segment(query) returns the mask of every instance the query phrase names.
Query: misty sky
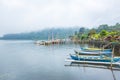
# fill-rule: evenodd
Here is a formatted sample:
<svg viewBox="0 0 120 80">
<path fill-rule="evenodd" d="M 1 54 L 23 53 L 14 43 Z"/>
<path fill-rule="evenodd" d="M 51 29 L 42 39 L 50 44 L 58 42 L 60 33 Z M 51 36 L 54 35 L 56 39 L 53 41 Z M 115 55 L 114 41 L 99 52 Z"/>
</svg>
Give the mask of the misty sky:
<svg viewBox="0 0 120 80">
<path fill-rule="evenodd" d="M 97 26 L 101 24 L 107 24 L 112 25 L 118 22 L 120 22 L 120 0 L 0 0 L 0 35 L 2 35 L 8 33 L 13 33 L 26 32 L 44 29 L 44 28 L 59 27 L 65 27 L 78 26 L 93 27 Z"/>
</svg>

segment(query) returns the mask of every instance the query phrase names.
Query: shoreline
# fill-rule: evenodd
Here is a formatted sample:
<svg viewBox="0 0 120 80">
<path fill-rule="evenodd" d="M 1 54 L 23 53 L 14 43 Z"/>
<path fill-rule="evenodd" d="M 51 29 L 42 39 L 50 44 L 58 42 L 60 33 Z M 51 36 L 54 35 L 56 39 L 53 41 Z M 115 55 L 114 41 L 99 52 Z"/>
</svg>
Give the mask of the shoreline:
<svg viewBox="0 0 120 80">
<path fill-rule="evenodd" d="M 115 50 L 114 51 L 114 52 L 116 56 L 120 56 L 120 42 L 111 42 L 107 41 L 95 40 L 80 40 L 82 41 L 78 40 L 77 40 L 72 41 L 76 44 L 88 44 L 92 46 L 93 47 L 102 48 L 109 49 L 113 49 L 113 46 Z"/>
</svg>

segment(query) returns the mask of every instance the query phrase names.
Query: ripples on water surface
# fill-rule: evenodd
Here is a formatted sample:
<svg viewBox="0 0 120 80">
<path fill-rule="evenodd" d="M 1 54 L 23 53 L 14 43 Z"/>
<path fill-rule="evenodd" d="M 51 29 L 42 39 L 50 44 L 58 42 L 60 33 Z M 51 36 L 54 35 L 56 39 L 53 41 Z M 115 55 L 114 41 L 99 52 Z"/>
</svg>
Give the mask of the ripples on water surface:
<svg viewBox="0 0 120 80">
<path fill-rule="evenodd" d="M 63 66 L 66 64 L 64 60 L 68 57 L 69 53 L 74 53 L 74 51 L 72 51 L 76 48 L 79 48 L 79 45 L 70 44 L 68 45 L 63 45 L 45 46 L 38 46 L 33 43 L 33 41 L 0 41 L 0 80 L 112 80 L 117 79 L 115 80 L 120 80 L 120 71 L 113 71 L 113 74 L 111 70 L 105 69 L 96 68 L 86 67 L 69 67 Z M 80 45 L 83 46 L 85 45 Z M 114 77 L 113 75 L 114 73 Z"/>
</svg>

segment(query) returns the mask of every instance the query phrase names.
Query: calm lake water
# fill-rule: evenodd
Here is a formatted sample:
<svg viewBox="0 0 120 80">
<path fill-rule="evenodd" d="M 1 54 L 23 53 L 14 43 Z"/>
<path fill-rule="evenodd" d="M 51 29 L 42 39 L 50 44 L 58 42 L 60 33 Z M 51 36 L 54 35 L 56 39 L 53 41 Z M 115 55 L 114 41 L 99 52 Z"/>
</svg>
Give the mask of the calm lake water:
<svg viewBox="0 0 120 80">
<path fill-rule="evenodd" d="M 116 80 L 120 80 L 120 71 L 112 71 L 108 69 L 95 68 L 89 67 L 73 67 L 65 66 L 66 62 L 65 63 L 65 59 L 69 57 L 69 53 L 74 53 L 74 49 L 77 48 L 79 48 L 81 46 L 86 46 L 84 45 L 73 45 L 75 44 L 63 45 L 45 46 L 38 46 L 33 43 L 33 41 L 0 41 L 0 80 Z"/>
</svg>

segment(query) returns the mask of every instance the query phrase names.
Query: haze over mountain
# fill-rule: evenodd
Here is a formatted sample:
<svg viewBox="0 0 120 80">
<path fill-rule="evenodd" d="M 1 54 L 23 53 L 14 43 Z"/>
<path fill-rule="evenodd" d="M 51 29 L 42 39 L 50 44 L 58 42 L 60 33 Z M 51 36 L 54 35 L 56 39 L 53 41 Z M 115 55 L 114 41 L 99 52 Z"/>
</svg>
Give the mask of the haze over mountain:
<svg viewBox="0 0 120 80">
<path fill-rule="evenodd" d="M 120 10 L 119 6 L 120 4 L 120 0 L 0 0 L 0 35 L 2 36 L 3 34 L 12 33 L 28 32 L 33 31 L 42 30 L 42 29 L 55 27 L 56 28 L 65 27 L 80 26 L 89 27 L 93 27 L 97 26 L 101 24 L 105 24 L 112 25 L 118 22 L 120 22 Z"/>
<path fill-rule="evenodd" d="M 28 32 L 24 33 L 26 32 L 22 33 L 6 34 L 2 37 L 0 37 L 0 39 L 5 40 L 45 40 L 52 39 L 52 37 L 55 39 L 62 39 L 69 38 L 69 37 L 74 35 L 74 34 L 78 33 L 78 34 L 82 32 L 83 33 L 87 35 L 89 35 L 87 34 L 91 31 L 89 30 L 95 30 L 96 33 L 98 33 L 102 31 L 103 30 L 110 31 L 108 32 L 115 31 L 119 32 L 120 30 L 120 25 L 119 23 L 115 23 L 117 24 L 110 26 L 106 24 L 99 25 L 98 27 L 90 29 L 82 27 L 76 26 L 78 27 L 70 28 L 53 28 L 36 31 Z"/>
<path fill-rule="evenodd" d="M 6 34 L 2 37 L 0 39 L 7 40 L 46 40 L 50 39 L 51 41 L 52 37 L 55 39 L 63 39 L 67 38 L 72 35 L 74 35 L 74 32 L 80 29 L 78 28 L 52 28 L 50 29 L 46 29 L 38 31 L 28 32 L 24 33 L 26 32 L 22 33 L 18 33 L 10 34 Z"/>
</svg>

